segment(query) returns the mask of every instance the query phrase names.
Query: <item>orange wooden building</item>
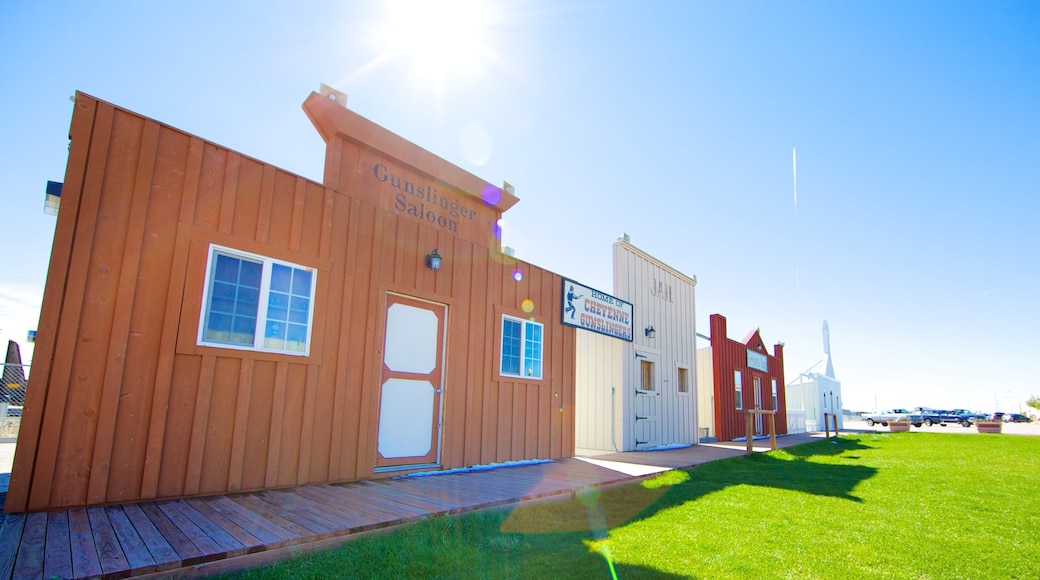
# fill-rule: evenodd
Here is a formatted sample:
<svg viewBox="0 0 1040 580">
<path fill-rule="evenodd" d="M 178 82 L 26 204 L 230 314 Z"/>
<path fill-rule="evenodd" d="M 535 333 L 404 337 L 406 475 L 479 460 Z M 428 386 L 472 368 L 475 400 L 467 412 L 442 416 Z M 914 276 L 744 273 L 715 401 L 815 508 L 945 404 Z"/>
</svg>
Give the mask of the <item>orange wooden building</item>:
<svg viewBox="0 0 1040 580">
<path fill-rule="evenodd" d="M 574 453 L 575 330 L 560 323 L 562 277 L 503 254 L 495 225 L 517 198 L 349 111 L 337 95 L 310 94 L 303 108 L 327 144 L 324 184 L 308 180 L 78 92 L 71 124 L 69 157 L 22 422 L 5 510 L 19 512 L 383 477 L 409 470 L 446 469 L 514 460 L 563 458 Z"/>
</svg>

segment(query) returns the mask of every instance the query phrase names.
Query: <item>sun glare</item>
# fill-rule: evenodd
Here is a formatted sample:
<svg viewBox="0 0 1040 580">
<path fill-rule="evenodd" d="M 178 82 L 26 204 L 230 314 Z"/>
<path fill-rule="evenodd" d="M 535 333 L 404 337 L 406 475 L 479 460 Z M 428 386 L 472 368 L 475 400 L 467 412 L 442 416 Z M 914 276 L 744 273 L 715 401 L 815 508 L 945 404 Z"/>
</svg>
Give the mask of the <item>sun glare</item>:
<svg viewBox="0 0 1040 580">
<path fill-rule="evenodd" d="M 387 3 L 388 17 L 382 37 L 388 52 L 395 57 L 403 57 L 410 61 L 412 74 L 424 80 L 441 84 L 456 75 L 475 76 L 479 74 L 482 64 L 488 59 L 488 50 L 483 37 L 489 22 L 489 14 L 485 2 L 478 0 L 392 0 Z"/>
</svg>

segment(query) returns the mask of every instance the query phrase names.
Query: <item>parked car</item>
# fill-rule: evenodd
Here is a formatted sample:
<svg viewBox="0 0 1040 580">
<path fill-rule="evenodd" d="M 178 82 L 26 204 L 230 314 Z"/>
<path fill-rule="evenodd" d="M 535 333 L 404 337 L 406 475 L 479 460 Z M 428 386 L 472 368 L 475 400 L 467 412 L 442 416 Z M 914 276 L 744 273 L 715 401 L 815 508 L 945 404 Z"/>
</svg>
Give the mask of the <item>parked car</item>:
<svg viewBox="0 0 1040 580">
<path fill-rule="evenodd" d="M 1029 423 L 1033 420 L 1028 416 L 1021 414 L 1013 413 L 1011 414 L 1004 414 L 1002 419 L 1006 422 L 1023 423 Z"/>
<path fill-rule="evenodd" d="M 964 409 L 942 410 L 923 407 L 916 407 L 913 411 L 920 413 L 922 422 L 927 426 L 931 426 L 937 424 L 945 426 L 949 423 L 959 424 L 965 427 L 969 427 L 979 420 L 989 419 L 990 415 L 975 413 Z"/>
<path fill-rule="evenodd" d="M 979 420 L 986 420 L 990 418 L 990 415 L 971 412 L 965 409 L 955 409 L 947 414 L 944 422 L 951 423 L 958 423 L 966 428 L 971 426 Z"/>
<path fill-rule="evenodd" d="M 913 411 L 920 413 L 922 418 L 922 422 L 927 426 L 931 426 L 935 424 L 939 424 L 945 427 L 945 416 L 950 412 L 942 410 L 923 407 L 916 407 Z"/>
<path fill-rule="evenodd" d="M 894 421 L 905 417 L 910 423 L 916 427 L 920 427 L 923 423 L 922 413 L 900 408 L 895 409 L 889 410 L 869 414 L 864 416 L 863 419 L 868 426 L 873 426 L 876 422 L 886 427 L 890 421 Z"/>
</svg>

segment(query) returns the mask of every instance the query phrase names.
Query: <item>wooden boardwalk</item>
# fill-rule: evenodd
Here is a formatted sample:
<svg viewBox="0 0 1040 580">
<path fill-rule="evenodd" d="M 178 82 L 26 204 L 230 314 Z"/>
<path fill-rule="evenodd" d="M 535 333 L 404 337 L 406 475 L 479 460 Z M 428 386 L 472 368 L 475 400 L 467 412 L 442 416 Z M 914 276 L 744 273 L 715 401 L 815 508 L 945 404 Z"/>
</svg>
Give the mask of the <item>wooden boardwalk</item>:
<svg viewBox="0 0 1040 580">
<path fill-rule="evenodd" d="M 0 537 L 0 579 L 171 577 L 202 576 L 263 565 L 302 552 L 332 547 L 363 534 L 440 515 L 453 514 L 572 494 L 585 488 L 625 483 L 669 469 L 686 467 L 744 453 L 744 444 L 706 444 L 663 451 L 622 453 L 476 471 L 321 485 L 196 498 L 156 501 L 28 514 L 4 514 Z M 778 446 L 784 447 L 812 440 L 813 434 L 780 437 Z M 755 450 L 764 450 L 758 441 Z"/>
</svg>

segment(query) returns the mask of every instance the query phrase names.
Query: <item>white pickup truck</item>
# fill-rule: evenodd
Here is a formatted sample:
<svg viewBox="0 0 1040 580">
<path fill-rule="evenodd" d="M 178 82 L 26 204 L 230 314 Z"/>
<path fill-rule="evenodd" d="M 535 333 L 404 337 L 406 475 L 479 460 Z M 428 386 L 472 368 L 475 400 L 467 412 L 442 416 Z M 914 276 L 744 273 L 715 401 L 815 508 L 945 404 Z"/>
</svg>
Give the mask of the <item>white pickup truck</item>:
<svg viewBox="0 0 1040 580">
<path fill-rule="evenodd" d="M 918 411 L 912 411 L 905 409 L 897 408 L 895 409 L 872 413 L 863 416 L 863 420 L 869 426 L 879 423 L 884 426 L 888 426 L 888 423 L 904 417 L 915 427 L 921 427 L 923 423 L 923 415 Z"/>
</svg>

